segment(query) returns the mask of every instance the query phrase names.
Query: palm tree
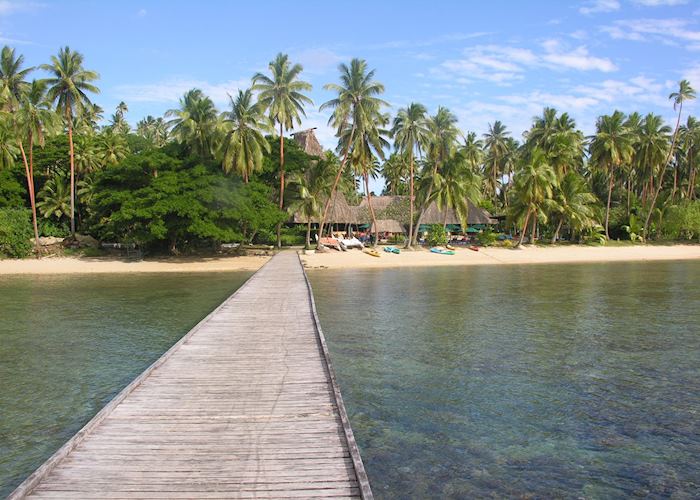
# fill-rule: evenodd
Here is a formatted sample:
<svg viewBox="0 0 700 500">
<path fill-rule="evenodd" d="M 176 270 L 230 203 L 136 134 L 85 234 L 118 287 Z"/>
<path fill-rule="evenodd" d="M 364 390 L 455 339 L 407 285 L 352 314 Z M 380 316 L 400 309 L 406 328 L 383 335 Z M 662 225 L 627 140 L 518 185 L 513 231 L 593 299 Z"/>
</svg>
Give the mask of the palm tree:
<svg viewBox="0 0 700 500">
<path fill-rule="evenodd" d="M 37 206 L 44 217 L 45 218 L 55 217 L 60 220 L 63 216 L 70 217 L 71 213 L 70 208 L 71 195 L 69 189 L 69 184 L 64 172 L 59 172 L 46 182 L 44 186 L 38 194 L 39 200 Z"/>
<path fill-rule="evenodd" d="M 432 172 L 428 175 L 422 175 L 427 181 L 425 184 L 425 195 L 423 198 L 422 208 L 415 227 L 419 228 L 429 205 L 431 199 L 434 186 L 434 182 L 439 171 L 443 164 L 450 158 L 454 151 L 459 131 L 456 126 L 457 121 L 457 117 L 445 107 L 439 106 L 435 116 L 429 118 L 428 125 L 430 136 L 427 151 L 430 162 L 425 165 L 432 168 Z M 419 231 L 417 229 L 413 235 L 413 244 L 416 245 Z"/>
<path fill-rule="evenodd" d="M 687 190 L 685 194 L 687 199 L 693 199 L 695 195 L 696 170 L 700 149 L 700 121 L 691 116 L 688 116 L 686 124 L 680 128 L 679 132 L 680 140 L 683 144 L 684 158 L 687 170 Z"/>
<path fill-rule="evenodd" d="M 164 146 L 168 139 L 168 126 L 162 117 L 157 118 L 157 119 L 150 115 L 149 115 L 137 123 L 136 133 L 147 140 L 156 147 L 160 147 Z"/>
<path fill-rule="evenodd" d="M 584 178 L 579 173 L 569 170 L 555 187 L 551 206 L 554 218 L 559 220 L 551 242 L 555 243 L 559 238 L 560 231 L 564 223 L 568 224 L 572 234 L 593 226 L 595 222 L 595 206 L 597 199 L 590 190 Z"/>
<path fill-rule="evenodd" d="M 324 103 L 320 109 L 333 109 L 329 122 L 338 130 L 336 134 L 339 139 L 339 148 L 343 157 L 331 189 L 331 193 L 326 202 L 319 225 L 318 232 L 319 244 L 325 222 L 334 196 L 343 173 L 354 143 L 355 134 L 364 134 L 367 128 L 371 128 L 373 119 L 387 103 L 377 96 L 384 92 L 384 85 L 374 80 L 375 70 L 368 71 L 366 60 L 353 59 L 349 66 L 343 63 L 339 66 L 340 76 L 340 84 L 327 84 L 323 88 L 337 93 L 337 97 Z"/>
<path fill-rule="evenodd" d="M 14 166 L 16 158 L 20 154 L 20 150 L 17 144 L 16 135 L 7 121 L 0 121 L 0 170 L 7 169 Z"/>
<path fill-rule="evenodd" d="M 306 240 L 306 249 L 311 249 L 311 244 L 310 240 L 311 234 L 312 219 L 319 216 L 322 208 L 321 201 L 330 195 L 330 191 L 334 177 L 339 167 L 337 158 L 332 152 L 326 152 L 324 159 L 320 161 L 313 161 L 304 172 L 294 172 L 289 179 L 292 188 L 296 191 L 293 202 L 289 208 L 291 213 L 300 212 L 307 221 Z"/>
<path fill-rule="evenodd" d="M 497 198 L 499 178 L 502 173 L 502 164 L 508 153 L 508 137 L 510 133 L 502 122 L 496 121 L 493 125 L 489 124 L 489 131 L 484 136 L 484 142 L 487 153 L 486 165 L 485 166 L 491 183 L 490 190 L 492 194 L 495 206 L 497 202 Z"/>
<path fill-rule="evenodd" d="M 482 180 L 476 169 L 472 168 L 469 158 L 462 152 L 458 152 L 453 158 L 447 161 L 442 169 L 436 176 L 433 197 L 439 209 L 444 211 L 445 215 L 443 226 L 447 226 L 448 209 L 452 208 L 459 218 L 462 228 L 466 229 L 468 225 L 469 202 L 476 203 L 480 202 Z"/>
<path fill-rule="evenodd" d="M 430 133 L 426 117 L 427 109 L 421 103 L 411 103 L 405 108 L 399 110 L 393 122 L 391 133 L 394 138 L 394 148 L 402 154 L 408 157 L 409 167 L 409 198 L 410 202 L 409 217 L 409 233 L 405 248 L 410 248 L 413 240 L 414 224 L 414 212 L 415 198 L 414 193 L 415 175 L 414 160 L 416 154 L 420 155 L 422 149 L 427 146 Z"/>
<path fill-rule="evenodd" d="M 616 111 L 611 115 L 605 115 L 598 118 L 596 125 L 596 135 L 592 137 L 590 146 L 591 160 L 592 164 L 606 172 L 608 176 L 608 191 L 605 221 L 605 235 L 609 240 L 609 218 L 613 188 L 615 183 L 615 173 L 621 164 L 630 160 L 633 152 L 633 135 L 625 125 L 625 116 L 621 111 Z"/>
<path fill-rule="evenodd" d="M 235 100 L 229 95 L 231 111 L 223 113 L 224 124 L 229 129 L 224 141 L 223 170 L 228 173 L 234 168 L 243 178 L 246 185 L 252 173 L 262 168 L 263 158 L 263 152 L 270 153 L 270 146 L 263 133 L 271 130 L 270 123 L 264 115 L 260 105 L 252 102 L 253 96 L 249 89 L 239 92 Z"/>
<path fill-rule="evenodd" d="M 21 69 L 25 59 L 23 55 L 15 56 L 15 49 L 8 46 L 4 46 L 0 54 L 0 98 L 5 104 L 4 108 L 10 112 L 14 112 L 22 95 L 26 93 L 29 89 L 29 84 L 26 80 L 27 76 L 34 68 L 32 67 Z"/>
<path fill-rule="evenodd" d="M 18 136 L 18 142 L 25 165 L 35 237 L 35 246 L 39 249 L 37 215 L 33 163 L 33 154 L 34 144 L 38 143 L 43 148 L 45 136 L 47 130 L 51 131 L 58 124 L 57 116 L 51 109 L 51 105 L 46 99 L 46 91 L 47 85 L 44 80 L 33 80 L 26 91 L 21 94 L 17 114 Z M 28 162 L 22 143 L 26 139 L 28 146 L 29 158 Z"/>
<path fill-rule="evenodd" d="M 129 148 L 124 136 L 110 130 L 106 130 L 98 136 L 96 151 L 102 165 L 105 166 L 115 166 L 129 154 Z"/>
<path fill-rule="evenodd" d="M 667 156 L 660 173 L 658 182 L 647 215 L 644 226 L 644 230 L 643 234 L 645 239 L 647 237 L 648 229 L 652 214 L 659 194 L 662 188 L 665 171 L 673 156 L 680 124 L 683 105 L 684 101 L 695 99 L 696 95 L 695 91 L 687 80 L 683 80 L 679 82 L 679 90 L 670 94 L 668 98 L 674 102 L 674 111 L 678 106 L 678 116 L 676 125 L 673 134 L 671 144 Z"/>
<path fill-rule="evenodd" d="M 391 196 L 406 194 L 406 186 L 409 175 L 409 165 L 405 156 L 393 153 L 385 160 L 381 167 L 381 174 L 385 181 L 385 192 Z"/>
<path fill-rule="evenodd" d="M 279 125 L 280 155 L 280 178 L 279 207 L 281 211 L 284 206 L 285 166 L 284 165 L 284 130 L 289 130 L 293 128 L 295 123 L 301 124 L 301 116 L 306 116 L 304 109 L 304 104 L 313 105 L 312 100 L 302 92 L 312 90 L 311 84 L 298 78 L 304 68 L 299 64 L 291 64 L 286 54 L 279 53 L 274 60 L 270 62 L 268 67 L 271 74 L 271 78 L 260 73 L 254 74 L 252 90 L 259 92 L 258 99 L 262 108 L 268 111 L 271 120 Z M 277 228 L 277 247 L 281 247 L 281 222 Z"/>
<path fill-rule="evenodd" d="M 193 154 L 203 159 L 214 154 L 217 133 L 218 115 L 213 101 L 197 88 L 187 91 L 179 101 L 179 107 L 166 111 L 165 116 L 173 118 L 166 123 L 171 129 L 171 134 L 181 143 L 186 145 Z"/>
<path fill-rule="evenodd" d="M 536 225 L 538 216 L 544 220 L 544 210 L 553 195 L 553 191 L 557 183 L 557 179 L 554 170 L 548 163 L 545 153 L 537 147 L 532 151 L 527 160 L 522 162 L 520 169 L 516 172 L 514 180 L 515 186 L 516 204 L 513 208 L 514 212 L 520 214 L 524 213 L 524 220 L 518 245 L 522 245 L 529 221 L 531 216 L 533 221 L 531 236 L 531 242 L 534 243 L 536 238 Z"/>
<path fill-rule="evenodd" d="M 68 132 L 70 165 L 70 202 L 71 206 L 70 217 L 71 235 L 75 238 L 75 172 L 73 134 L 73 121 L 76 115 L 81 115 L 86 108 L 91 109 L 92 105 L 86 92 L 99 93 L 99 89 L 91 83 L 99 78 L 98 73 L 83 68 L 83 55 L 70 49 L 67 46 L 59 50 L 58 56 L 51 56 L 51 64 L 43 64 L 40 68 L 52 74 L 46 81 L 50 87 L 47 92 L 48 100 L 55 103 L 57 111 L 64 116 Z"/>
</svg>

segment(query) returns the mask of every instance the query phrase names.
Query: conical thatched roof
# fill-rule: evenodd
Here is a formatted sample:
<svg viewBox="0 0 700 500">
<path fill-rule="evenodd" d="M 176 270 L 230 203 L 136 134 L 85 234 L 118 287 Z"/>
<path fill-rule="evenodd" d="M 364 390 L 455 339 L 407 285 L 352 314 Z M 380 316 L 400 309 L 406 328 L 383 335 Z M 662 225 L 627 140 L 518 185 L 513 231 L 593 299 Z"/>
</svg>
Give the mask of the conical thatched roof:
<svg viewBox="0 0 700 500">
<path fill-rule="evenodd" d="M 402 224 L 398 221 L 394 219 L 381 219 L 377 220 L 376 227 L 376 232 L 375 230 L 375 226 L 373 223 L 371 228 L 371 232 L 388 233 L 398 233 L 405 234 L 405 230 Z"/>
<path fill-rule="evenodd" d="M 300 131 L 292 134 L 295 140 L 306 153 L 312 156 L 321 157 L 323 154 L 323 149 L 314 133 L 315 128 Z"/>
</svg>

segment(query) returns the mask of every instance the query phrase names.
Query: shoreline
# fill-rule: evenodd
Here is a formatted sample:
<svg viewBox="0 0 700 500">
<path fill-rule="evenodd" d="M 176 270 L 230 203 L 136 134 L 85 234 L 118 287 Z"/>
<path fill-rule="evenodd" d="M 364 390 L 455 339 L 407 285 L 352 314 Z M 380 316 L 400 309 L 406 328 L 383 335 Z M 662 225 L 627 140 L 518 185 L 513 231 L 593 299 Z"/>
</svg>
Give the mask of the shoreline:
<svg viewBox="0 0 700 500">
<path fill-rule="evenodd" d="M 373 269 L 452 266 L 505 265 L 658 261 L 687 260 L 700 260 L 700 245 L 643 245 L 612 247 L 571 246 L 525 247 L 521 249 L 512 249 L 493 247 L 480 248 L 478 252 L 459 247 L 452 256 L 434 254 L 425 249 L 401 253 L 397 255 L 381 252 L 381 258 L 373 257 L 356 250 L 308 255 L 300 255 L 304 266 L 308 270 L 341 269 Z M 0 275 L 92 274 L 107 273 L 168 273 L 257 271 L 270 257 L 264 256 L 228 256 L 224 257 L 185 257 L 130 261 L 108 257 L 47 257 L 40 259 L 0 259 Z"/>
<path fill-rule="evenodd" d="M 613 247 L 571 246 L 537 247 L 523 247 L 519 249 L 513 249 L 493 247 L 480 248 L 478 252 L 463 248 L 458 248 L 453 256 L 434 254 L 424 249 L 413 251 L 403 251 L 398 255 L 381 252 L 381 257 L 372 257 L 357 250 L 309 255 L 301 255 L 306 270 L 341 269 L 363 269 L 452 266 L 505 265 L 583 263 L 666 261 L 689 260 L 700 260 L 700 245 L 648 245 Z"/>
<path fill-rule="evenodd" d="M 227 272 L 236 271 L 257 271 L 271 257 L 259 256 L 236 256 L 234 257 L 194 257 L 166 258 L 150 260 L 129 261 L 108 257 L 47 257 L 40 259 L 0 259 L 0 276 L 11 275 L 78 274 L 125 273 Z"/>
</svg>

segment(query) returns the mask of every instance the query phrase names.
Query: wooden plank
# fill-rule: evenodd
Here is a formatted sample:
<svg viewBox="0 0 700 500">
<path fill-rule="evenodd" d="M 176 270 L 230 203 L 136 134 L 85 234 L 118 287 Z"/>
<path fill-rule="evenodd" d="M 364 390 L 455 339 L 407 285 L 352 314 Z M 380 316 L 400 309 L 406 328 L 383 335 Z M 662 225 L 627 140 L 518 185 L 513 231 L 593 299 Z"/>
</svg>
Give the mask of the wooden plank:
<svg viewBox="0 0 700 500">
<path fill-rule="evenodd" d="M 276 498 L 373 498 L 347 417 L 315 309 L 310 285 L 297 255 L 285 251 L 275 257 L 126 388 L 65 445 L 11 494 L 9 498 Z"/>
</svg>

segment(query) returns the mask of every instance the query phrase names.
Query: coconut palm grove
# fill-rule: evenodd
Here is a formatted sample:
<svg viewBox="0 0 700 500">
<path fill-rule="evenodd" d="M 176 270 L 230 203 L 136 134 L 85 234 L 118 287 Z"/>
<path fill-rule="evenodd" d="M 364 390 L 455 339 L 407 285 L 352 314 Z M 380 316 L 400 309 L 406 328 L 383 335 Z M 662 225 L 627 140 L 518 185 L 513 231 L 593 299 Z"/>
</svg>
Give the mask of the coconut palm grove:
<svg viewBox="0 0 700 500">
<path fill-rule="evenodd" d="M 398 218 L 407 226 L 405 246 L 416 245 L 425 208 L 432 202 L 466 220 L 470 202 L 501 218 L 497 230 L 515 237 L 514 242 L 604 242 L 609 239 L 638 241 L 699 239 L 700 235 L 700 203 L 696 198 L 700 160 L 700 121 L 684 112 L 683 104 L 697 96 L 690 82 L 682 79 L 668 98 L 678 117 L 672 124 L 645 110 L 628 114 L 615 110 L 597 119 L 595 134 L 586 137 L 566 111 L 546 106 L 527 131 L 510 130 L 505 121 L 496 120 L 484 131 L 459 130 L 455 115 L 443 105 L 431 112 L 419 102 L 395 110 L 385 99 L 380 70 L 358 57 L 338 66 L 338 78 L 324 87 L 336 96 L 323 104 L 312 102 L 302 66 L 281 53 L 272 58 L 267 72 L 252 75 L 249 88 L 230 96 L 229 108 L 220 110 L 201 89 L 191 88 L 165 116 L 143 118 L 133 130 L 126 120 L 129 103 L 122 102 L 112 111 L 99 107 L 99 72 L 75 48 L 63 47 L 47 62 L 30 64 L 16 48 L 4 46 L 0 63 L 2 90 L 0 197 L 0 247 L 4 255 L 22 257 L 41 250 L 31 244 L 46 236 L 69 237 L 79 233 L 104 241 L 134 244 L 155 253 L 177 253 L 211 249 L 221 243 L 314 244 L 305 229 L 322 235 L 337 192 L 354 201 L 365 195 L 373 221 L 371 179 L 384 178 L 384 194 L 407 195 L 409 202 Z M 290 134 L 303 129 L 306 112 L 317 108 L 332 110 L 330 122 L 338 138 L 336 150 L 308 154 Z M 310 227 L 287 224 L 295 212 L 303 213 Z"/>
</svg>

